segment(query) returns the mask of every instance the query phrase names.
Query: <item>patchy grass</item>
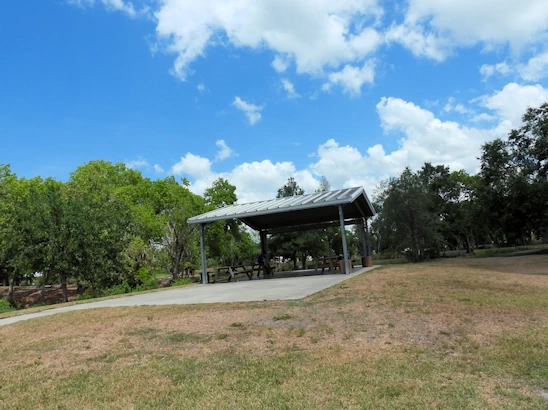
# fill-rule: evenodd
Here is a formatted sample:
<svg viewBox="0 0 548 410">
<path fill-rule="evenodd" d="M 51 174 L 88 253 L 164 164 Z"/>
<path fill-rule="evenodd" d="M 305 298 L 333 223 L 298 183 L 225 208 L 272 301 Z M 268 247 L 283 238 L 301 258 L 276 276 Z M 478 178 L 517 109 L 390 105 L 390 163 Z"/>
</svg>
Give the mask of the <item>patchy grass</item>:
<svg viewBox="0 0 548 410">
<path fill-rule="evenodd" d="M 210 305 L 117 308 L 72 312 L 0 327 L 0 347 L 2 354 L 0 405 L 2 409 L 44 409 L 75 408 L 114 409 L 136 408 L 141 409 L 171 408 L 184 409 L 294 408 L 405 409 L 467 408 L 480 409 L 548 409 L 548 400 L 541 395 L 548 390 L 548 263 L 546 255 L 506 258 L 468 258 L 429 263 L 386 266 L 299 301 L 280 301 Z"/>
<path fill-rule="evenodd" d="M 292 317 L 293 316 L 287 313 L 283 313 L 285 314 L 278 315 L 273 317 L 274 322 L 275 321 L 290 320 Z"/>
<path fill-rule="evenodd" d="M 139 292 L 133 292 L 124 294 L 120 294 L 102 297 L 79 300 L 63 303 L 43 305 L 36 304 L 29 308 L 17 310 L 13 309 L 9 310 L 0 310 L 0 319 L 32 313 L 40 312 L 46 310 L 59 308 L 69 306 L 84 304 L 120 298 L 136 295 L 163 291 L 179 287 L 185 287 L 198 285 L 196 282 L 192 283 L 187 283 L 185 282 L 181 284 L 174 284 L 173 286 L 166 288 L 161 288 L 151 289 Z"/>
</svg>

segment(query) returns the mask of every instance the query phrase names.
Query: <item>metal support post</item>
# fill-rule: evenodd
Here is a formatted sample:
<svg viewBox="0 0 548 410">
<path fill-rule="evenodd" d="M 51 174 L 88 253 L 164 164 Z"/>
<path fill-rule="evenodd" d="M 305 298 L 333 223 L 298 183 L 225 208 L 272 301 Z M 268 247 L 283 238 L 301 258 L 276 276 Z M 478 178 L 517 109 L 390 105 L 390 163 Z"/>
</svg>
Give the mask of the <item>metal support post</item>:
<svg viewBox="0 0 548 410">
<path fill-rule="evenodd" d="M 346 238 L 343 209 L 341 204 L 338 206 L 339 210 L 340 225 L 342 241 L 345 271 L 346 275 L 350 273 L 348 256 L 348 252 Z"/>
<path fill-rule="evenodd" d="M 206 259 L 205 242 L 205 224 L 200 224 L 200 248 L 201 252 L 202 270 L 202 284 L 208 284 L 207 265 Z"/>
</svg>

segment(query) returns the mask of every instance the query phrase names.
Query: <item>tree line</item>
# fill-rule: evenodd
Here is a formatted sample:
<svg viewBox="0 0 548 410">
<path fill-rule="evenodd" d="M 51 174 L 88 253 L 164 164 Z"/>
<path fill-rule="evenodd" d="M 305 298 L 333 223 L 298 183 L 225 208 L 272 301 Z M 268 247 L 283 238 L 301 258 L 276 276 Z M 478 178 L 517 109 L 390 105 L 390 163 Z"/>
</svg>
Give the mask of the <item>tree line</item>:
<svg viewBox="0 0 548 410">
<path fill-rule="evenodd" d="M 174 177 L 152 180 L 123 165 L 99 160 L 84 164 L 71 173 L 68 181 L 63 182 L 50 178 L 21 178 L 12 172 L 9 165 L 0 165 L 0 284 L 8 285 L 12 305 L 14 285 L 39 279 L 40 284 L 59 283 L 67 300 L 67 283 L 77 283 L 91 295 L 97 295 L 114 286 L 138 289 L 156 286 L 151 274 L 167 271 L 175 281 L 185 270 L 200 268 L 199 234 L 197 226 L 187 224 L 187 218 L 237 202 L 236 187 L 220 177 L 201 196 L 190 192 L 188 180 L 177 181 Z M 523 126 L 510 132 L 506 140 L 496 139 L 481 146 L 480 171 L 472 176 L 462 170 L 453 172 L 446 166 L 427 163 L 417 172 L 407 168 L 398 176 L 381 183 L 375 196 L 376 217 L 370 222 L 370 238 L 375 254 L 406 255 L 412 262 L 440 256 L 447 250 L 462 249 L 472 253 L 480 244 L 521 245 L 535 240 L 548 241 L 548 103 L 536 108 L 529 108 L 523 117 Z M 223 266 L 254 262 L 261 249 L 257 238 L 238 221 L 220 221 L 207 225 L 206 236 L 208 266 Z M 310 232 L 280 233 L 269 238 L 270 255 L 280 255 L 292 260 L 295 269 L 299 260 L 304 269 L 309 258 L 343 253 L 340 228 L 326 228 Z M 278 198 L 305 193 L 291 177 L 278 191 Z M 356 229 L 345 232 L 351 255 L 360 255 L 360 233 Z M 318 192 L 330 190 L 328 180 L 322 178 Z"/>
<path fill-rule="evenodd" d="M 507 139 L 496 139 L 481 146 L 480 167 L 478 174 L 471 175 L 462 170 L 453 172 L 446 166 L 427 163 L 417 172 L 407 168 L 398 176 L 383 182 L 378 189 L 375 198 L 378 215 L 372 223 L 371 232 L 373 247 L 377 253 L 404 253 L 412 262 L 440 256 L 448 249 L 461 249 L 472 254 L 479 245 L 488 244 L 513 246 L 527 244 L 533 241 L 548 242 L 548 102 L 537 108 L 528 108 L 522 118 L 523 124 L 520 128 L 511 130 Z"/>
<path fill-rule="evenodd" d="M 195 226 L 187 224 L 188 218 L 218 207 L 236 202 L 235 187 L 220 178 L 201 197 L 189 191 L 187 180 L 178 181 L 173 177 L 157 180 L 145 179 L 139 171 L 127 168 L 124 164 L 114 164 L 104 161 L 92 161 L 75 169 L 66 183 L 50 178 L 20 178 L 12 172 L 9 165 L 0 165 L 0 284 L 8 285 L 10 302 L 14 304 L 13 287 L 22 282 L 31 281 L 37 276 L 42 284 L 60 283 L 66 301 L 68 281 L 80 284 L 91 295 L 100 295 L 104 290 L 120 284 L 132 288 L 149 285 L 153 287 L 152 272 L 169 272 L 174 280 L 186 269 L 195 268 L 199 257 L 199 233 Z M 233 221 L 212 223 L 207 230 L 208 255 L 217 263 L 229 264 L 236 260 L 252 259 L 258 251 L 258 246 L 248 231 Z"/>
</svg>

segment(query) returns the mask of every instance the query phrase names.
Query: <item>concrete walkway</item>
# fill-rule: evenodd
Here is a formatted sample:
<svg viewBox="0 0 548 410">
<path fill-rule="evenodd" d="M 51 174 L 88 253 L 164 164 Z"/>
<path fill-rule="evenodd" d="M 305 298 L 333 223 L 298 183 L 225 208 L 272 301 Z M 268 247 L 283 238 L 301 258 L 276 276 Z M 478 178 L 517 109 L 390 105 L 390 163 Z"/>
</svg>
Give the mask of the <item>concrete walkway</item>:
<svg viewBox="0 0 548 410">
<path fill-rule="evenodd" d="M 300 299 L 371 270 L 378 266 L 366 268 L 357 268 L 355 272 L 349 275 L 335 274 L 330 274 L 258 280 L 250 280 L 228 283 L 221 283 L 206 285 L 199 285 L 129 296 L 125 297 L 58 308 L 1 319 L 0 326 L 15 323 L 20 321 L 52 315 L 60 313 L 87 309 L 111 307 L 162 305 L 220 303 Z"/>
</svg>

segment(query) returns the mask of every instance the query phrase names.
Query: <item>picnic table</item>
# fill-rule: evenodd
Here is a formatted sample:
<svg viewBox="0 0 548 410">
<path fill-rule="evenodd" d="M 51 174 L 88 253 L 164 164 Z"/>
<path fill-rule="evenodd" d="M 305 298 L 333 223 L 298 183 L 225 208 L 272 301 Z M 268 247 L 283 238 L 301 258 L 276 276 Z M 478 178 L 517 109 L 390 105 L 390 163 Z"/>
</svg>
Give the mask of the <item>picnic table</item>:
<svg viewBox="0 0 548 410">
<path fill-rule="evenodd" d="M 268 273 L 264 265 L 256 263 L 251 265 L 245 265 L 223 266 L 219 267 L 207 268 L 208 279 L 208 283 L 215 283 L 218 279 L 222 277 L 226 277 L 229 282 L 233 280 L 237 282 L 236 275 L 241 274 L 245 274 L 249 280 L 251 280 L 255 272 L 258 279 L 262 270 L 264 275 L 272 274 L 272 268 L 268 269 Z"/>
<path fill-rule="evenodd" d="M 322 275 L 326 267 L 327 269 L 328 267 L 328 271 L 332 271 L 330 270 L 335 269 L 338 267 L 338 256 L 334 256 L 330 257 L 325 257 L 319 258 L 315 268 L 316 272 L 319 268 L 322 268 L 321 274 L 322 272 Z"/>
</svg>

